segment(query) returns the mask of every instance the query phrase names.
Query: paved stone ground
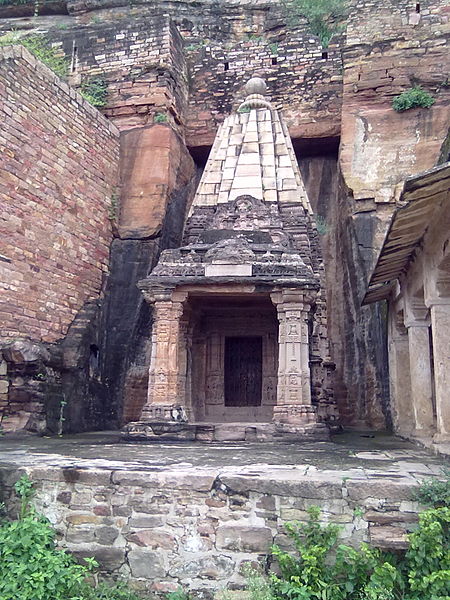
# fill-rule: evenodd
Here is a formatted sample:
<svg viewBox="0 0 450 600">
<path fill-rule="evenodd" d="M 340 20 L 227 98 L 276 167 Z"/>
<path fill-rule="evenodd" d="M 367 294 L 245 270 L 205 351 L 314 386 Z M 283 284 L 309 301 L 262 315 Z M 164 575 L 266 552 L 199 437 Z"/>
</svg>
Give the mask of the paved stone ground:
<svg viewBox="0 0 450 600">
<path fill-rule="evenodd" d="M 18 467 L 45 466 L 121 469 L 157 471 L 178 468 L 207 468 L 259 466 L 268 468 L 288 466 L 303 467 L 312 466 L 319 470 L 336 471 L 374 470 L 380 474 L 409 473 L 418 477 L 440 473 L 443 466 L 449 466 L 450 462 L 399 438 L 383 433 L 352 432 L 335 435 L 331 442 L 313 442 L 300 444 L 282 443 L 215 443 L 211 444 L 191 443 L 134 444 L 121 442 L 118 432 L 102 432 L 49 438 L 27 437 L 5 437 L 0 439 L 0 465 L 7 466 L 13 464 Z"/>
</svg>

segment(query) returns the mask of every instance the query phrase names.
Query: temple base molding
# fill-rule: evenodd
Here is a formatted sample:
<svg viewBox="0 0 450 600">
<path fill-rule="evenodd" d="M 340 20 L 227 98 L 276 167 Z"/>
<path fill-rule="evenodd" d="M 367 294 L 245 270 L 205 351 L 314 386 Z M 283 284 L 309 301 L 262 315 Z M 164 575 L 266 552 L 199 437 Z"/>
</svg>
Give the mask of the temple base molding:
<svg viewBox="0 0 450 600">
<path fill-rule="evenodd" d="M 176 421 L 153 421 L 129 422 L 122 430 L 122 440 L 127 441 L 156 442 L 166 440 L 170 441 L 221 442 L 275 442 L 284 441 L 289 442 L 328 441 L 330 437 L 329 429 L 324 423 L 306 422 L 302 424 L 278 423 L 191 423 Z"/>
</svg>

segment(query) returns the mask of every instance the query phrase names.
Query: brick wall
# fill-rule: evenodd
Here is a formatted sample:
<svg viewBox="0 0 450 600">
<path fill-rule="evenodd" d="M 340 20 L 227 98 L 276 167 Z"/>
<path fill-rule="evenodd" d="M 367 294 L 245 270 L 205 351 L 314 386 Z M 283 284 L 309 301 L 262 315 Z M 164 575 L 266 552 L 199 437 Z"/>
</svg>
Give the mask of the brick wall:
<svg viewBox="0 0 450 600">
<path fill-rule="evenodd" d="M 77 313 L 86 301 L 98 298 L 108 266 L 109 245 L 112 238 L 111 224 L 108 218 L 118 174 L 118 131 L 104 117 L 20 46 L 0 48 L 0 168 L 1 227 L 0 254 L 1 287 L 6 296 L 0 305 L 1 339 L 5 341 L 18 337 L 30 337 L 39 341 L 52 342 L 63 338 Z"/>
<path fill-rule="evenodd" d="M 182 39 L 177 29 L 168 16 L 157 12 L 149 14 L 145 12 L 131 18 L 116 18 L 112 21 L 98 21 L 66 30 L 52 30 L 48 35 L 54 46 L 64 52 L 70 62 L 70 83 L 75 86 L 88 82 L 92 77 L 104 77 L 108 83 L 107 107 L 101 111 L 121 129 L 128 129 L 153 123 L 155 113 L 163 113 L 176 129 L 181 125 L 187 105 L 187 70 L 182 48 Z"/>
</svg>

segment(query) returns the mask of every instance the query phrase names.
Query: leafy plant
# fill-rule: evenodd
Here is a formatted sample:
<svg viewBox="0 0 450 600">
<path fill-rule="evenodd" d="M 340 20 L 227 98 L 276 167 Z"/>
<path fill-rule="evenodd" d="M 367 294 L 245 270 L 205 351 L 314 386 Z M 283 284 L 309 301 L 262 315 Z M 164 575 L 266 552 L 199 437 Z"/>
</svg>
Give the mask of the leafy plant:
<svg viewBox="0 0 450 600">
<path fill-rule="evenodd" d="M 290 26 L 297 26 L 301 18 L 306 18 L 311 32 L 318 37 L 324 49 L 328 47 L 331 37 L 341 29 L 336 21 L 340 20 L 346 16 L 347 12 L 347 0 L 283 0 L 283 2 Z"/>
<path fill-rule="evenodd" d="M 106 106 L 106 103 L 108 91 L 108 86 L 104 76 L 96 76 L 98 77 L 93 77 L 87 80 L 81 85 L 80 92 L 83 97 L 93 106 L 99 108 Z"/>
<path fill-rule="evenodd" d="M 34 0 L 0 0 L 0 5 L 6 6 L 11 5 L 9 6 L 14 6 L 28 4 L 32 4 L 30 3 Z"/>
<path fill-rule="evenodd" d="M 274 42 L 274 43 L 269 44 L 269 48 L 272 55 L 277 56 L 278 54 L 278 43 Z"/>
<path fill-rule="evenodd" d="M 25 474 L 15 483 L 14 490 L 20 500 L 19 519 L 0 524 L 0 600 L 143 600 L 141 596 L 134 593 L 123 580 L 113 584 L 101 583 L 94 587 L 87 582 L 86 578 L 98 565 L 94 558 L 85 558 L 83 565 L 77 563 L 69 553 L 56 547 L 55 532 L 48 520 L 36 512 L 31 503 L 34 493 L 33 483 Z"/>
<path fill-rule="evenodd" d="M 445 470 L 446 479 L 429 479 L 422 482 L 420 487 L 413 492 L 413 499 L 423 505 L 436 508 L 442 506 L 450 506 L 450 470 Z"/>
<path fill-rule="evenodd" d="M 117 189 L 116 191 L 116 188 L 112 193 L 110 201 L 110 204 L 108 208 L 108 217 L 110 221 L 116 221 L 118 214 L 118 202 L 119 202 Z"/>
<path fill-rule="evenodd" d="M 325 235 L 328 231 L 328 227 L 327 222 L 325 217 L 321 215 L 317 215 L 316 218 L 316 224 L 317 232 L 321 235 Z"/>
<path fill-rule="evenodd" d="M 154 123 L 166 123 L 168 120 L 168 118 L 166 114 L 157 112 L 154 116 Z"/>
<path fill-rule="evenodd" d="M 448 600 L 450 593 L 450 507 L 446 506 L 425 511 L 419 517 L 419 528 L 409 536 L 410 545 L 405 557 L 405 561 L 408 583 L 411 593 L 408 599 L 420 600 L 424 599 L 435 600 Z"/>
<path fill-rule="evenodd" d="M 81 591 L 80 600 L 143 600 L 142 596 L 132 591 L 125 581 L 120 581 L 114 584 L 100 583 L 95 587 L 93 587 L 87 583 L 81 586 Z"/>
<path fill-rule="evenodd" d="M 91 565 L 78 565 L 73 557 L 66 552 L 56 548 L 54 531 L 47 519 L 36 514 L 30 503 L 33 493 L 33 485 L 27 476 L 22 476 L 14 487 L 20 499 L 20 510 L 18 520 L 4 523 L 0 526 L 0 600 L 64 600 L 81 600 L 77 590 L 88 573 Z"/>
<path fill-rule="evenodd" d="M 415 86 L 410 89 L 405 91 L 401 94 L 393 99 L 392 106 L 395 111 L 400 112 L 419 107 L 426 108 L 430 108 L 435 103 L 435 99 L 426 91 L 419 86 Z"/>
<path fill-rule="evenodd" d="M 179 587 L 176 591 L 172 592 L 170 592 L 167 596 L 168 600 L 190 600 L 191 597 L 188 592 L 187 592 L 181 587 Z"/>
<path fill-rule="evenodd" d="M 425 511 L 421 514 L 418 529 L 409 536 L 410 546 L 404 555 L 394 555 L 363 544 L 357 549 L 338 543 L 340 527 L 334 524 L 323 524 L 319 523 L 320 511 L 316 506 L 309 509 L 309 520 L 305 523 L 292 523 L 284 526 L 295 547 L 295 552 L 282 551 L 278 546 L 273 546 L 273 554 L 277 561 L 279 573 L 265 577 L 254 571 L 246 573 L 250 600 L 449 600 L 450 592 L 450 508 L 446 506 Z"/>
<path fill-rule="evenodd" d="M 66 77 L 68 70 L 68 60 L 50 45 L 50 43 L 45 36 L 38 35 L 22 36 L 17 31 L 12 31 L 0 37 L 0 47 L 8 45 L 14 45 L 21 44 L 26 48 L 39 60 L 47 66 L 57 75 L 62 78 Z"/>
</svg>

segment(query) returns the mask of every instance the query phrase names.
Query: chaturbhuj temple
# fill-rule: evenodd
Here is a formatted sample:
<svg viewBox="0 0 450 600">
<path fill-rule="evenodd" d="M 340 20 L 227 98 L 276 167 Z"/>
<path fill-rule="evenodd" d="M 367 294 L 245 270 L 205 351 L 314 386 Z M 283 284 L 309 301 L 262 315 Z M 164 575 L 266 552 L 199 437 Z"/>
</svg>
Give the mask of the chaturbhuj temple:
<svg viewBox="0 0 450 600">
<path fill-rule="evenodd" d="M 254 77 L 246 85 L 247 97 L 235 113 L 227 117 L 219 129 L 185 225 L 183 246 L 162 252 L 157 267 L 138 285 L 153 310 L 152 347 L 147 400 L 139 422 L 126 425 L 126 436 L 130 438 L 175 437 L 206 440 L 231 439 L 263 440 L 288 436 L 293 439 L 327 439 L 328 425 L 335 417 L 330 377 L 333 366 L 330 360 L 326 331 L 326 307 L 323 288 L 323 264 L 314 217 L 297 164 L 289 134 L 278 111 L 265 99 L 266 85 L 262 79 Z"/>
</svg>

